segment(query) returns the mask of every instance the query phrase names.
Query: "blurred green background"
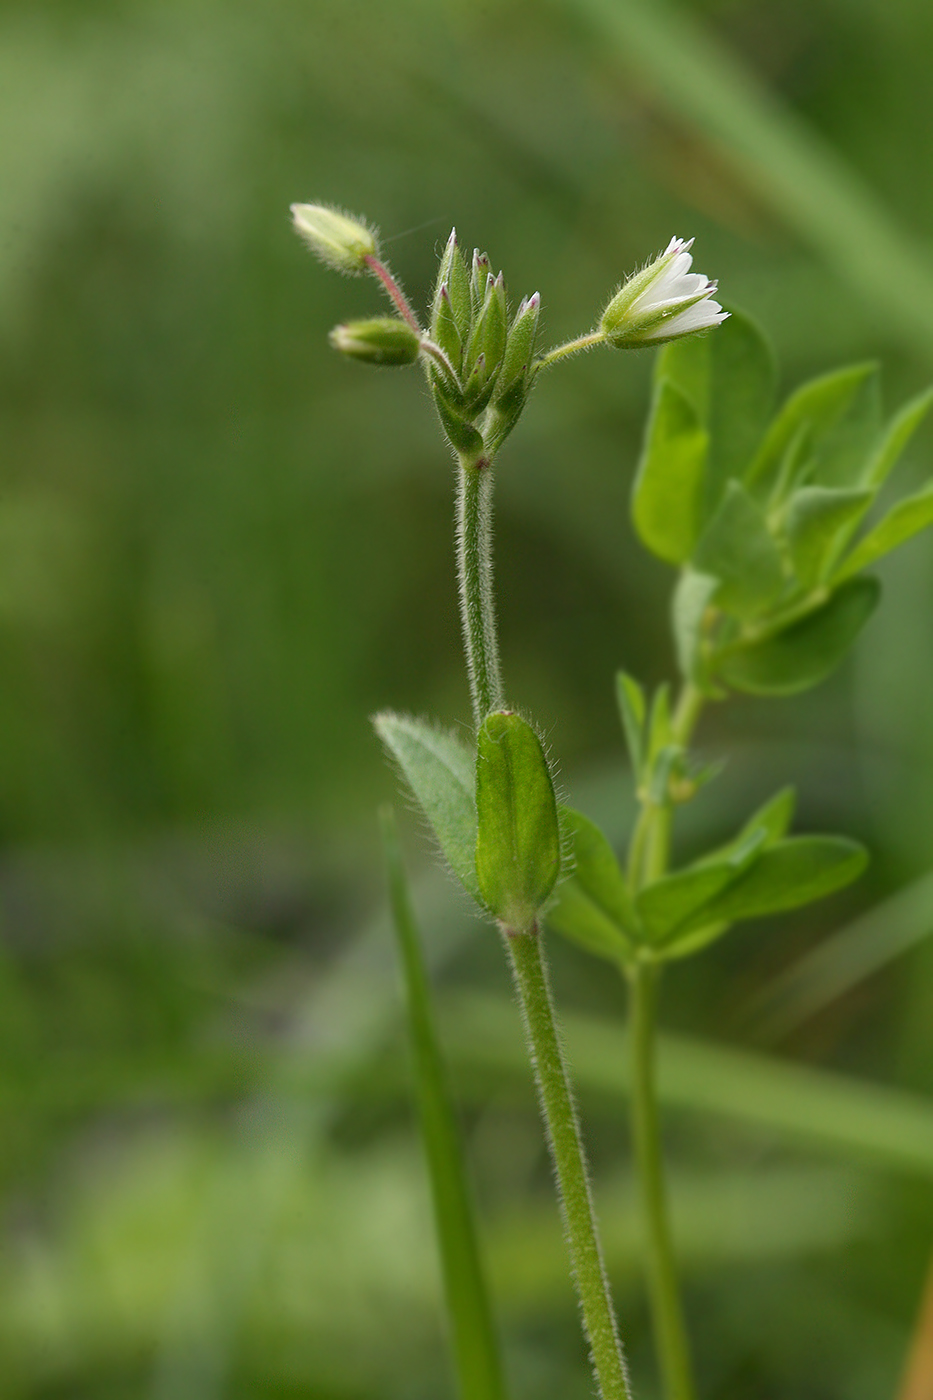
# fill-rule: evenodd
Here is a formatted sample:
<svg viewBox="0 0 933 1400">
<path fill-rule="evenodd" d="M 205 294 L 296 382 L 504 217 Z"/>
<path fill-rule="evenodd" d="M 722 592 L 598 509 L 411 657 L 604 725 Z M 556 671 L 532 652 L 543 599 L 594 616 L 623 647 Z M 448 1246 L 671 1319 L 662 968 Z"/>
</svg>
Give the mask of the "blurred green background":
<svg viewBox="0 0 933 1400">
<path fill-rule="evenodd" d="M 5 0 L 0 16 L 0 1365 L 9 1400 L 422 1399 L 452 1394 L 423 1170 L 413 1132 L 373 809 L 394 791 L 366 718 L 380 705 L 468 721 L 453 583 L 450 466 L 418 375 L 343 364 L 325 340 L 334 321 L 381 307 L 374 286 L 325 273 L 289 229 L 288 203 L 323 198 L 375 220 L 406 289 L 423 306 L 450 223 L 503 267 L 513 295 L 542 291 L 546 342 L 587 329 L 616 280 L 678 235 L 696 237 L 696 264 L 769 329 L 786 385 L 847 360 L 880 357 L 890 408 L 924 385 L 933 371 L 933 12 L 924 0 L 393 0 L 122 0 Z M 683 853 L 735 827 L 751 804 L 791 778 L 800 784 L 800 827 L 839 829 L 871 845 L 873 870 L 852 892 L 800 917 L 744 928 L 668 978 L 663 1019 L 672 1032 L 667 1121 L 687 1301 L 705 1400 L 870 1400 L 894 1395 L 933 1238 L 933 885 L 933 540 L 923 537 L 882 567 L 886 599 L 844 671 L 814 694 L 783 704 L 741 701 L 708 714 L 699 741 L 727 770 L 683 825 Z M 637 548 L 626 514 L 652 359 L 604 352 L 567 364 L 538 394 L 501 459 L 497 548 L 505 665 L 511 693 L 545 725 L 572 799 L 623 839 L 630 810 L 610 677 L 620 664 L 654 683 L 673 667 L 665 617 L 671 576 Z M 500 949 L 431 861 L 414 820 L 406 840 L 450 1043 L 516 1400 L 591 1394 L 528 1077 L 514 1049 Z M 613 1033 L 623 993 L 580 953 L 554 948 L 559 999 L 576 1024 L 582 1104 L 615 1286 L 639 1396 L 655 1396 Z M 929 475 L 933 431 L 912 446 L 900 482 Z M 821 960 L 806 952 L 842 929 Z"/>
</svg>

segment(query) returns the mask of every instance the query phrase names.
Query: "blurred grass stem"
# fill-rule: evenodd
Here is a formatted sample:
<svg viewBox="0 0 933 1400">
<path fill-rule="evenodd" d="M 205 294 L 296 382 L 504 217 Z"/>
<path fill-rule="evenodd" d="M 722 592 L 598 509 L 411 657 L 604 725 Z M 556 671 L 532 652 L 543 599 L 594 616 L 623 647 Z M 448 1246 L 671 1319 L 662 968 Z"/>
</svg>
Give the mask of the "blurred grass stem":
<svg viewBox="0 0 933 1400">
<path fill-rule="evenodd" d="M 661 965 L 640 959 L 626 967 L 630 1001 L 629 1045 L 631 1065 L 631 1092 L 630 1111 L 638 1177 L 645 1215 L 648 1286 L 657 1351 L 668 1400 L 694 1400 L 695 1390 L 689 1344 L 678 1282 L 660 1137 L 656 1072 L 657 1004 Z M 659 804 L 645 794 L 632 839 L 629 866 L 633 893 L 664 876 L 669 863 L 673 807 L 669 794 Z M 682 689 L 671 722 L 672 742 L 686 750 L 703 708 L 704 695 L 688 681 Z"/>
<path fill-rule="evenodd" d="M 599 1241 L 585 1157 L 565 1061 L 557 1029 L 539 931 L 535 925 L 525 933 L 508 930 L 506 940 L 521 1001 L 523 1021 L 559 1189 L 564 1226 L 592 1360 L 602 1400 L 632 1400 Z"/>
</svg>

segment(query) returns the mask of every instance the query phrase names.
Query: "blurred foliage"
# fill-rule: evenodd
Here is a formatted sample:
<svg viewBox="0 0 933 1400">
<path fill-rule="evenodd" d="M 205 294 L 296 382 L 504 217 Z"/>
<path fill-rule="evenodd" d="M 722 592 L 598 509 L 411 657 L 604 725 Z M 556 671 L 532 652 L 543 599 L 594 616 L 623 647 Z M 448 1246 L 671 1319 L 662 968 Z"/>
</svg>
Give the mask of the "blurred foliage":
<svg viewBox="0 0 933 1400">
<path fill-rule="evenodd" d="M 366 371 L 331 354 L 325 333 L 336 320 L 381 309 L 373 287 L 324 274 L 290 231 L 290 201 L 326 198 L 376 221 L 409 293 L 423 306 L 449 225 L 488 250 L 517 292 L 542 291 L 545 343 L 586 328 L 619 278 L 677 235 L 696 236 L 702 266 L 774 336 L 787 387 L 838 363 L 880 356 L 889 409 L 926 384 L 933 368 L 933 205 L 929 70 L 933 13 L 921 0 L 683 0 L 677 5 L 636 0 L 311 0 L 122 0 L 0 4 L 0 1072 L 0 1362 L 10 1400 L 436 1397 L 450 1388 L 427 1199 L 398 1055 L 395 977 L 376 854 L 373 803 L 392 790 L 365 718 L 381 705 L 467 720 L 453 583 L 450 469 L 416 375 Z M 761 1047 L 870 1081 L 877 1124 L 907 1107 L 919 1136 L 933 1076 L 928 898 L 900 906 L 893 944 L 877 920 L 863 976 L 819 968 L 820 994 L 778 1035 L 759 1014 L 773 980 L 829 932 L 926 873 L 932 861 L 933 544 L 923 538 L 880 570 L 887 595 L 846 671 L 815 693 L 781 705 L 746 700 L 711 713 L 700 743 L 731 762 L 683 827 L 683 854 L 735 828 L 750 803 L 798 780 L 802 828 L 839 827 L 872 847 L 871 877 L 816 912 L 740 932 L 670 979 L 664 1016 L 693 1037 Z M 893 1395 L 933 1237 L 928 1172 L 712 1108 L 684 1093 L 668 1105 L 678 1221 L 704 1396 L 864 1400 Z M 538 394 L 501 459 L 497 555 L 509 689 L 546 724 L 573 801 L 621 837 L 629 808 L 610 678 L 619 665 L 653 683 L 671 671 L 665 570 L 636 547 L 626 505 L 646 408 L 651 357 L 602 354 L 569 364 Z M 590 1393 L 530 1089 L 513 1068 L 463 1059 L 458 1074 L 515 1395 L 565 1399 Z M 638 1395 L 654 1394 L 618 1093 L 590 1083 L 582 1101 Z M 439 979 L 505 996 L 499 949 L 449 885 L 429 876 L 416 893 Z M 559 1000 L 582 1016 L 617 1014 L 621 997 L 584 955 L 555 949 Z M 911 447 L 901 485 L 922 479 L 933 438 L 928 427 Z"/>
</svg>

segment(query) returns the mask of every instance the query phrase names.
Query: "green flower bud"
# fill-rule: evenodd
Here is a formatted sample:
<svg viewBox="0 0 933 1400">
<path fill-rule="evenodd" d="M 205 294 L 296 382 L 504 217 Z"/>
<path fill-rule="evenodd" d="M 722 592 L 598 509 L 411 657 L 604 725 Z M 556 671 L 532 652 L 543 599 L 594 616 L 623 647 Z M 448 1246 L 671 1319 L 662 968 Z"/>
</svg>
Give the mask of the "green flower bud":
<svg viewBox="0 0 933 1400">
<path fill-rule="evenodd" d="M 489 259 L 487 254 L 481 253 L 478 249 L 474 249 L 471 277 L 471 294 L 473 314 L 478 315 L 482 308 L 486 297 L 488 281 L 491 274 Z"/>
<path fill-rule="evenodd" d="M 502 404 L 506 399 L 511 405 L 516 397 L 516 385 L 520 388 L 522 401 L 528 385 L 530 367 L 533 361 L 535 340 L 540 310 L 540 295 L 536 293 L 530 298 L 522 301 L 509 331 L 502 368 L 499 377 L 496 395 L 496 404 Z"/>
<path fill-rule="evenodd" d="M 497 372 L 505 349 L 506 333 L 506 307 L 504 282 L 501 272 L 497 279 L 488 274 L 483 304 L 474 322 L 464 361 L 464 372 L 470 374 L 482 355 L 485 360 L 485 374 L 489 376 Z"/>
<path fill-rule="evenodd" d="M 462 361 L 462 341 L 447 285 L 445 283 L 440 286 L 435 302 L 431 325 L 431 337 L 447 356 L 456 372 L 459 373 Z"/>
<path fill-rule="evenodd" d="M 435 319 L 439 315 L 442 289 L 446 287 L 449 306 L 461 344 L 468 339 L 472 317 L 472 307 L 469 275 L 453 228 L 440 263 L 432 312 L 432 337 L 440 343 L 435 327 Z"/>
<path fill-rule="evenodd" d="M 418 335 L 401 319 L 386 317 L 351 322 L 336 326 L 330 333 L 330 340 L 335 349 L 352 358 L 376 365 L 391 366 L 410 365 L 418 359 L 421 344 Z"/>
<path fill-rule="evenodd" d="M 529 932 L 553 890 L 562 866 L 556 797 L 545 754 L 535 730 L 516 713 L 502 711 L 489 714 L 480 728 L 477 741 L 476 784 L 477 836 L 476 873 L 483 900 L 490 912 L 513 933 Z"/>
<path fill-rule="evenodd" d="M 712 297 L 718 288 L 703 275 L 689 272 L 693 260 L 689 251 L 694 240 L 685 241 L 674 237 L 664 252 L 648 266 L 627 280 L 607 305 L 600 322 L 600 329 L 611 344 L 618 348 L 632 348 L 663 343 L 691 333 L 719 325 L 728 315 Z"/>
<path fill-rule="evenodd" d="M 377 254 L 377 242 L 375 233 L 364 221 L 353 218 L 325 205 L 295 203 L 290 207 L 296 230 L 320 260 L 337 271 L 351 275 L 357 275 L 367 271 L 366 258 Z"/>
</svg>

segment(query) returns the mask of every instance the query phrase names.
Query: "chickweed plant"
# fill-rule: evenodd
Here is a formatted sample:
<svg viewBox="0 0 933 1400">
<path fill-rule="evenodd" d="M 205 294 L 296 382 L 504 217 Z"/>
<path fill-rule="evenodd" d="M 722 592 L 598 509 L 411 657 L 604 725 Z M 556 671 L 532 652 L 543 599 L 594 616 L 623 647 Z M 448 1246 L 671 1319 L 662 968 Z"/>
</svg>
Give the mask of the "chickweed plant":
<svg viewBox="0 0 933 1400">
<path fill-rule="evenodd" d="M 679 869 L 670 869 L 671 837 L 675 811 L 716 775 L 694 758 L 692 739 L 704 709 L 740 692 L 773 699 L 816 686 L 840 664 L 879 601 L 880 585 L 866 570 L 933 520 L 933 482 L 866 523 L 877 497 L 933 397 L 925 392 L 883 423 L 875 364 L 856 364 L 811 380 L 775 409 L 775 369 L 767 342 L 750 318 L 715 301 L 716 284 L 691 271 L 691 243 L 677 239 L 612 293 L 594 329 L 545 352 L 537 350 L 540 296 L 528 296 L 511 312 L 504 280 L 478 250 L 468 262 L 452 231 L 442 256 L 426 327 L 380 256 L 377 233 L 366 223 L 322 205 L 292 208 L 296 228 L 320 260 L 343 273 L 372 275 L 388 295 L 394 314 L 337 326 L 330 339 L 340 353 L 375 365 L 421 365 L 454 463 L 457 482 L 456 545 L 463 636 L 473 707 L 475 744 L 431 722 L 383 711 L 374 726 L 437 837 L 441 852 L 484 916 L 496 924 L 511 962 L 559 1192 L 571 1265 L 599 1393 L 606 1400 L 629 1400 L 632 1393 L 602 1257 L 582 1141 L 549 986 L 543 931 L 550 929 L 615 967 L 628 987 L 632 1133 L 646 1227 L 646 1271 L 659 1364 L 668 1400 L 692 1400 L 696 1394 L 669 1222 L 655 1080 L 656 1007 L 666 963 L 698 954 L 738 922 L 803 906 L 847 885 L 865 869 L 866 852 L 843 835 L 790 835 L 795 793 L 786 788 L 751 815 L 733 839 Z M 651 693 L 624 671 L 615 677 L 621 727 L 635 779 L 638 812 L 624 862 L 589 817 L 558 802 L 548 756 L 532 719 L 515 707 L 503 679 L 498 645 L 491 541 L 495 461 L 532 392 L 564 358 L 602 346 L 621 350 L 657 347 L 652 401 L 632 495 L 632 518 L 642 544 L 677 571 L 670 614 L 680 677 Z M 496 1400 L 505 1393 L 417 936 L 389 812 L 384 821 L 394 912 L 406 972 L 416 1075 L 463 1400 Z"/>
</svg>

